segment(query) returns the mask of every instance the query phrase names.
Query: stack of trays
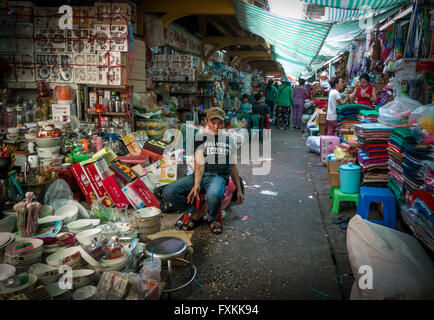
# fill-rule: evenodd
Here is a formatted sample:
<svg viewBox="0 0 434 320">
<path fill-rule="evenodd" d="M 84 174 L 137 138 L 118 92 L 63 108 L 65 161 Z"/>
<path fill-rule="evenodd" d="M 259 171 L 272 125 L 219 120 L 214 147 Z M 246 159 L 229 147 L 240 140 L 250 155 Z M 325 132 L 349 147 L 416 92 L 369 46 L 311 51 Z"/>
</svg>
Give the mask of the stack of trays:
<svg viewBox="0 0 434 320">
<path fill-rule="evenodd" d="M 15 241 L 15 237 L 14 234 L 7 232 L 0 232 L 0 261 L 2 261 L 4 256 L 5 250 L 6 247 Z"/>
<path fill-rule="evenodd" d="M 4 259 L 4 263 L 9 264 L 15 267 L 18 272 L 23 272 L 28 270 L 31 265 L 41 262 L 43 251 L 43 241 L 39 239 L 28 239 L 26 240 L 16 241 L 10 244 L 6 247 Z"/>
</svg>

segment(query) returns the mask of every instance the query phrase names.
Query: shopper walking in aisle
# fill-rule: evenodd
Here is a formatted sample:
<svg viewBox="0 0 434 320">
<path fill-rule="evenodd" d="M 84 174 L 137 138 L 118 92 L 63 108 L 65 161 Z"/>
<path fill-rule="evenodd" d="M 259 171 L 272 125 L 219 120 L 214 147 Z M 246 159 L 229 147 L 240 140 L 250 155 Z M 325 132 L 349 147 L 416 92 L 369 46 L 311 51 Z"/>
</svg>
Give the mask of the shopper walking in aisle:
<svg viewBox="0 0 434 320">
<path fill-rule="evenodd" d="M 307 90 L 304 85 L 305 84 L 305 80 L 300 78 L 299 82 L 299 86 L 294 87 L 294 98 L 293 96 L 294 103 L 292 108 L 293 110 L 293 125 L 294 129 L 301 129 L 301 121 L 304 109 L 305 100 L 306 100 L 308 94 Z"/>
<path fill-rule="evenodd" d="M 238 204 L 244 202 L 244 197 L 242 192 L 238 170 L 236 162 L 237 150 L 234 141 L 228 136 L 222 136 L 225 122 L 225 112 L 220 108 L 210 108 L 206 114 L 206 129 L 204 133 L 197 134 L 195 138 L 194 169 L 194 174 L 182 178 L 166 186 L 163 192 L 163 198 L 169 203 L 185 214 L 191 213 L 190 218 L 183 227 L 184 230 L 190 230 L 194 228 L 199 224 L 202 217 L 200 212 L 195 210 L 193 205 L 203 189 L 206 192 L 205 199 L 207 211 L 206 216 L 211 232 L 215 234 L 222 232 L 222 226 L 217 220 L 226 186 L 229 181 L 230 176 L 235 183 Z"/>
<path fill-rule="evenodd" d="M 269 130 L 271 121 L 270 117 L 268 105 L 263 102 L 263 98 L 261 94 L 257 93 L 256 95 L 255 93 L 255 101 L 256 101 L 255 105 L 253 105 L 252 109 L 252 113 L 255 114 L 260 115 L 262 116 L 264 120 L 263 119 L 264 128 Z"/>
<path fill-rule="evenodd" d="M 276 108 L 276 127 L 280 127 L 280 129 L 288 129 L 289 125 L 291 111 L 290 109 L 293 103 L 293 90 L 289 80 L 286 76 L 282 79 L 282 83 L 279 87 L 276 94 L 275 104 Z"/>
<path fill-rule="evenodd" d="M 238 105 L 237 109 L 237 113 L 252 113 L 252 106 L 248 101 L 249 99 L 249 95 L 245 94 L 243 94 L 242 98 Z"/>
<path fill-rule="evenodd" d="M 264 90 L 265 96 L 265 102 L 268 106 L 269 110 L 270 118 L 272 121 L 274 118 L 274 102 L 276 97 L 277 91 L 276 87 L 274 86 L 273 85 L 273 80 L 271 79 L 270 78 Z"/>
<path fill-rule="evenodd" d="M 369 75 L 365 73 L 360 76 L 360 79 L 359 84 L 355 89 L 351 95 L 350 100 L 350 101 L 356 99 L 356 103 L 358 104 L 362 104 L 367 105 L 373 108 L 374 108 L 374 105 L 377 101 L 377 97 L 375 87 L 370 84 L 370 80 Z"/>
<path fill-rule="evenodd" d="M 342 105 L 347 104 L 350 98 L 348 93 L 345 99 L 346 100 L 342 100 L 340 92 L 344 89 L 344 84 L 342 78 L 338 77 L 333 77 L 329 82 L 331 89 L 329 93 L 328 100 L 328 107 L 326 119 L 326 125 L 325 134 L 330 136 L 334 136 L 337 125 L 337 113 L 336 109 L 338 104 Z"/>
</svg>

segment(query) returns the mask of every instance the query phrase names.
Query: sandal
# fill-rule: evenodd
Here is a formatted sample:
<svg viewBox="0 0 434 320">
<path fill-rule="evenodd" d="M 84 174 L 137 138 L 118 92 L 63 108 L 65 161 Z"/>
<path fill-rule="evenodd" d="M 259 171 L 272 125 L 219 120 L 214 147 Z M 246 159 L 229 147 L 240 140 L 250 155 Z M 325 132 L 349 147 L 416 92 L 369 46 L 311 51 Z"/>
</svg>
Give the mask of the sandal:
<svg viewBox="0 0 434 320">
<path fill-rule="evenodd" d="M 199 225 L 200 225 L 203 219 L 201 216 L 199 219 L 195 219 L 190 216 L 187 222 L 182 226 L 182 230 L 187 231 L 189 231 L 195 228 Z"/>
<path fill-rule="evenodd" d="M 212 233 L 215 234 L 221 234 L 223 230 L 223 229 L 221 225 L 218 221 L 214 221 L 212 222 L 208 222 L 208 224 Z"/>
</svg>

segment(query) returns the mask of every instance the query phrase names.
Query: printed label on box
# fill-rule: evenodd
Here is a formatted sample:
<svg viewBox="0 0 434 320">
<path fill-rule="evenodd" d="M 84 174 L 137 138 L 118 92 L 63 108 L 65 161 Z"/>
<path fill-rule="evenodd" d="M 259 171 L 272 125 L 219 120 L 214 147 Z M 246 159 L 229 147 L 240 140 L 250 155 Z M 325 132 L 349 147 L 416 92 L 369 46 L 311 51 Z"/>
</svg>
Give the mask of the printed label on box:
<svg viewBox="0 0 434 320">
<path fill-rule="evenodd" d="M 115 204 L 129 204 L 128 200 L 122 191 L 121 187 L 116 179 L 115 174 L 104 179 L 103 180 L 102 182 L 105 189 L 110 196 L 112 200 Z"/>
<path fill-rule="evenodd" d="M 95 190 L 94 189 L 89 178 L 80 163 L 78 163 L 70 167 L 70 169 L 76 180 L 86 199 L 89 204 L 91 204 L 92 200 L 96 200 L 97 199 Z"/>
</svg>

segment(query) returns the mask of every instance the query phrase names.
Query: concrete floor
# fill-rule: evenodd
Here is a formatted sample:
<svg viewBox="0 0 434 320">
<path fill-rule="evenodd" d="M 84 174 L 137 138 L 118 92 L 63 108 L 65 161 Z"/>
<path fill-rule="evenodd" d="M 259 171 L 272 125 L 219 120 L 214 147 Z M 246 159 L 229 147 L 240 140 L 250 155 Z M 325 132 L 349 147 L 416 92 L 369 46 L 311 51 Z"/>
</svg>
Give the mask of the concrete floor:
<svg viewBox="0 0 434 320">
<path fill-rule="evenodd" d="M 207 225 L 198 227 L 192 240 L 194 247 L 194 262 L 198 270 L 197 280 L 202 286 L 195 283 L 173 294 L 172 299 L 311 299 L 327 300 L 348 299 L 353 279 L 346 249 L 346 232 L 330 221 L 338 215 L 331 215 L 331 204 L 328 195 L 330 189 L 327 184 L 327 169 L 320 162 L 319 156 L 308 152 L 305 146 L 306 141 L 299 130 L 278 130 L 273 128 L 272 135 L 271 173 L 263 176 L 252 175 L 252 165 L 240 165 L 240 174 L 246 182 L 246 199 L 243 205 L 232 205 L 224 222 L 224 232 L 220 235 L 212 235 Z M 342 208 L 341 214 L 352 216 L 356 210 L 353 206 Z M 277 196 L 260 194 L 263 189 L 278 192 Z M 349 274 L 342 277 L 342 283 L 338 283 L 339 275 Z"/>
</svg>

